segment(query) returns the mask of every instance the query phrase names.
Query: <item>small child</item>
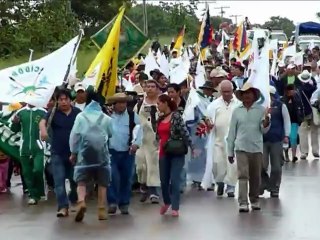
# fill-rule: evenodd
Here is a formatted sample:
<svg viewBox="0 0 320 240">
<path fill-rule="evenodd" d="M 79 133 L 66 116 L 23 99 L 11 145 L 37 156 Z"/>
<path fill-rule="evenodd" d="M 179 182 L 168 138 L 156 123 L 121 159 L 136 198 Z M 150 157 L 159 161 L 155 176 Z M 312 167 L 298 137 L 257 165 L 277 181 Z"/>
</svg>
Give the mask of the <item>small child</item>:
<svg viewBox="0 0 320 240">
<path fill-rule="evenodd" d="M 7 186 L 8 171 L 9 163 L 10 160 L 8 156 L 7 156 L 2 152 L 0 150 L 0 193 L 6 193 L 8 191 Z"/>
</svg>

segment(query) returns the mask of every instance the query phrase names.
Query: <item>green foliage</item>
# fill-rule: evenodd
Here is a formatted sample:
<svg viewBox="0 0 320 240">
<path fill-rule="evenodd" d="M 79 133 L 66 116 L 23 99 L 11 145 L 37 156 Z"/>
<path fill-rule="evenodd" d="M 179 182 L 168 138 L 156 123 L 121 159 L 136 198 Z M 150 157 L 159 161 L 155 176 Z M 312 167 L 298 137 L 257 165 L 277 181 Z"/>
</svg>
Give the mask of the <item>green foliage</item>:
<svg viewBox="0 0 320 240">
<path fill-rule="evenodd" d="M 71 12 L 68 0 L 36 1 L 31 2 L 22 0 L 14 1 L 0 1 L 0 17 L 1 21 L 0 42 L 2 43 L 0 46 L 0 57 L 4 57 L 24 55 L 28 53 L 30 47 L 37 51 L 46 51 L 56 49 L 76 35 L 79 29 L 79 25 L 75 15 Z"/>
<path fill-rule="evenodd" d="M 186 37 L 194 41 L 196 40 L 199 30 L 200 24 L 199 20 L 196 16 L 192 5 L 185 5 L 181 3 L 164 2 L 160 2 L 160 5 L 154 5 L 146 4 L 147 11 L 148 27 L 148 33 L 150 38 L 156 38 L 163 35 L 170 35 L 173 37 L 177 35 L 182 28 L 185 23 L 186 27 Z M 126 14 L 140 29 L 143 29 L 144 23 L 143 12 L 143 8 L 142 3 L 131 8 Z"/>
<path fill-rule="evenodd" d="M 292 32 L 293 31 L 295 30 L 295 26 L 292 20 L 289 20 L 288 18 L 277 16 L 272 16 L 269 21 L 265 22 L 263 26 L 261 27 L 266 28 L 277 29 L 277 30 L 281 29 L 282 30 L 286 33 L 287 36 L 291 36 Z"/>
<path fill-rule="evenodd" d="M 228 18 L 222 18 L 219 16 L 212 16 L 210 19 L 211 25 L 212 23 L 213 28 L 215 31 L 219 30 L 220 24 L 226 22 L 229 24 L 232 24 L 232 20 Z"/>
</svg>

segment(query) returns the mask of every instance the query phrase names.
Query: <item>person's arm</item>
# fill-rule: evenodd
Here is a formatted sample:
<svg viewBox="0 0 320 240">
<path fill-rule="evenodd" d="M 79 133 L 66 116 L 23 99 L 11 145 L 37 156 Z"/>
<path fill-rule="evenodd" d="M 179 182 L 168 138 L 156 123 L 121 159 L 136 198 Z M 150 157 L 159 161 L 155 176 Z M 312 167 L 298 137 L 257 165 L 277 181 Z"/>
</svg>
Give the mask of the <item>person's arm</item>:
<svg viewBox="0 0 320 240">
<path fill-rule="evenodd" d="M 267 108 L 269 109 L 266 109 L 264 113 L 262 113 L 261 122 L 261 132 L 264 134 L 268 132 L 271 126 L 271 119 L 270 121 L 271 115 L 271 108 Z"/>
<path fill-rule="evenodd" d="M 49 111 L 41 120 L 39 123 L 40 136 L 42 141 L 46 141 L 48 138 L 47 123 L 49 118 L 51 114 L 51 111 Z"/>
<path fill-rule="evenodd" d="M 288 137 L 290 136 L 291 128 L 291 122 L 289 113 L 287 108 L 285 104 L 282 104 L 282 114 L 284 126 L 285 133 L 285 137 L 289 138 Z"/>
<path fill-rule="evenodd" d="M 13 117 L 10 127 L 11 131 L 15 133 L 21 132 L 22 129 L 21 126 L 20 114 L 19 113 L 21 112 L 17 112 Z"/>
<path fill-rule="evenodd" d="M 227 137 L 227 147 L 228 157 L 234 157 L 234 153 L 235 143 L 237 131 L 237 110 L 234 110 L 232 114 L 230 123 L 229 127 L 229 131 Z"/>
<path fill-rule="evenodd" d="M 137 133 L 137 134 L 132 143 L 132 145 L 136 145 L 136 146 L 140 147 L 142 143 L 143 131 L 142 126 L 141 128 L 139 116 L 135 113 L 134 114 L 134 119 L 136 127 L 139 127 Z"/>
</svg>

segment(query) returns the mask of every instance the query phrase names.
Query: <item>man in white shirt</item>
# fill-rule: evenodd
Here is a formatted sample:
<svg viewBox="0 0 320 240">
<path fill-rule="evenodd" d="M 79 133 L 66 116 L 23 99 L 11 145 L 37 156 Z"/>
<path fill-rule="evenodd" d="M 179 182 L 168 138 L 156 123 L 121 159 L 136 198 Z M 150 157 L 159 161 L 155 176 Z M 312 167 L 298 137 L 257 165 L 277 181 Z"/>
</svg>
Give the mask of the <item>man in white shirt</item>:
<svg viewBox="0 0 320 240">
<path fill-rule="evenodd" d="M 207 109 L 207 116 L 211 126 L 212 130 L 209 137 L 207 152 L 207 158 L 211 157 L 210 161 L 206 162 L 213 162 L 213 174 L 216 182 L 218 186 L 217 195 L 221 197 L 224 193 L 224 185 L 227 185 L 226 191 L 229 197 L 234 197 L 235 186 L 237 182 L 237 168 L 235 164 L 231 164 L 228 162 L 226 138 L 228 134 L 229 126 L 232 114 L 235 107 L 239 105 L 239 101 L 233 96 L 233 84 L 228 80 L 223 80 L 220 84 L 220 90 L 221 96 L 210 104 Z"/>
<path fill-rule="evenodd" d="M 74 106 L 78 108 L 82 111 L 83 111 L 86 105 L 87 99 L 87 94 L 85 84 L 81 82 L 77 82 L 74 87 L 74 91 L 76 92 L 76 97 L 74 101 Z"/>
</svg>

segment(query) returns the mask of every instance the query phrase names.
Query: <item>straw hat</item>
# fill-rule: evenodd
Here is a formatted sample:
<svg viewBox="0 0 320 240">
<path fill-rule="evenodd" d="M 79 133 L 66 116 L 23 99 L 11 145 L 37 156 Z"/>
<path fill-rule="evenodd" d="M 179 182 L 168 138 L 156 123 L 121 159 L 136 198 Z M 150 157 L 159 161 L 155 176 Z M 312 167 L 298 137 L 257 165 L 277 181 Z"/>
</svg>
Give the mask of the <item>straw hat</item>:
<svg viewBox="0 0 320 240">
<path fill-rule="evenodd" d="M 312 76 L 309 72 L 308 70 L 304 70 L 301 74 L 298 75 L 298 79 L 303 82 L 305 83 L 310 81 L 312 77 Z"/>
<path fill-rule="evenodd" d="M 261 93 L 259 89 L 253 87 L 251 83 L 247 82 L 243 85 L 242 89 L 236 91 L 235 94 L 237 98 L 241 101 L 242 101 L 242 94 L 245 92 L 250 90 L 254 92 L 256 100 L 255 98 L 255 102 L 256 101 L 260 98 Z"/>
<path fill-rule="evenodd" d="M 114 104 L 120 102 L 126 102 L 131 101 L 133 100 L 131 96 L 129 96 L 124 93 L 117 93 L 115 94 L 111 97 L 107 98 L 107 103 L 110 104 Z"/>
<path fill-rule="evenodd" d="M 215 90 L 214 85 L 213 87 L 213 82 L 210 81 L 206 81 L 203 86 L 199 87 L 201 89 L 206 89 Z"/>
<path fill-rule="evenodd" d="M 215 68 L 217 69 L 213 69 L 210 74 L 210 77 L 213 78 L 218 78 L 227 77 L 228 75 L 228 73 L 221 68 Z"/>
</svg>

